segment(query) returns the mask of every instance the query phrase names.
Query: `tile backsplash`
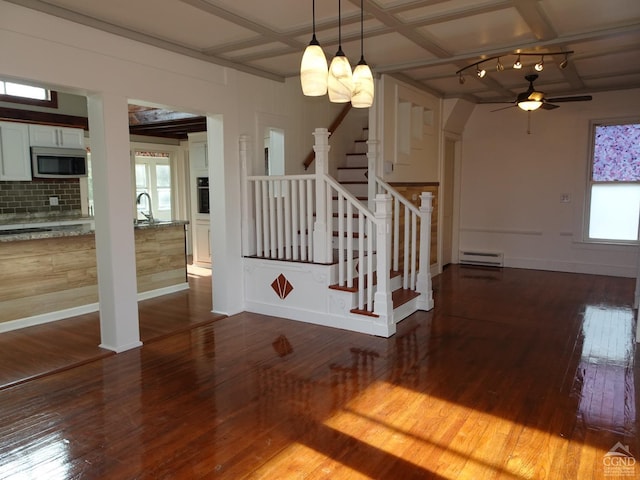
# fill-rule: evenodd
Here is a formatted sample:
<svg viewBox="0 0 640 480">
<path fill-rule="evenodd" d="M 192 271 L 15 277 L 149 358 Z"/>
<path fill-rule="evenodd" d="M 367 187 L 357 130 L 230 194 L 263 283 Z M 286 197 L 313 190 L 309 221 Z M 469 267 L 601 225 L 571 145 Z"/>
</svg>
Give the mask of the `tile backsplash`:
<svg viewBox="0 0 640 480">
<path fill-rule="evenodd" d="M 11 214 L 41 214 L 52 213 L 56 214 L 67 212 L 80 211 L 81 207 L 80 186 L 78 179 L 35 179 L 31 181 L 0 181 L 0 215 Z M 58 205 L 50 205 L 50 197 L 57 197 Z"/>
</svg>

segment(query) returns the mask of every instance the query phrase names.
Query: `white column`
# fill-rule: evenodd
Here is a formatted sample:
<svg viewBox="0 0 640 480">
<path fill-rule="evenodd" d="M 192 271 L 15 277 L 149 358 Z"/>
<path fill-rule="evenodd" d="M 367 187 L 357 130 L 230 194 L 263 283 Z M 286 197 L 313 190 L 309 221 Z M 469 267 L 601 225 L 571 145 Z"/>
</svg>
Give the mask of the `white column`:
<svg viewBox="0 0 640 480">
<path fill-rule="evenodd" d="M 376 167 L 378 152 L 378 148 L 379 142 L 375 140 L 368 140 L 367 143 L 368 174 L 368 193 L 367 197 L 368 203 L 370 206 L 372 202 L 376 197 Z"/>
<path fill-rule="evenodd" d="M 316 183 L 315 188 L 316 206 L 316 217 L 313 230 L 313 246 L 314 256 L 313 261 L 316 263 L 327 263 L 331 261 L 332 253 L 327 247 L 328 241 L 330 234 L 331 222 L 327 222 L 326 195 L 326 185 L 325 178 L 328 174 L 328 153 L 331 147 L 328 145 L 329 131 L 325 128 L 316 128 L 313 134 L 315 138 L 314 150 L 315 154 Z"/>
<path fill-rule="evenodd" d="M 249 165 L 249 153 L 250 137 L 247 135 L 241 135 L 239 141 L 239 150 L 241 173 L 240 185 L 242 198 L 242 235 L 243 255 L 252 255 L 256 253 L 255 220 L 253 197 L 253 184 L 249 185 L 246 178 L 253 174 Z"/>
<path fill-rule="evenodd" d="M 380 325 L 388 337 L 395 333 L 396 329 L 393 313 L 393 306 L 390 282 L 390 261 L 389 254 L 391 242 L 391 227 L 392 209 L 391 196 L 387 194 L 378 194 L 375 198 L 376 236 L 377 251 L 376 252 L 376 262 L 377 280 L 376 291 L 374 297 L 374 313 L 379 316 L 374 322 Z M 376 329 L 378 334 L 380 330 Z"/>
<path fill-rule="evenodd" d="M 101 334 L 101 347 L 118 352 L 141 346 L 139 331 L 133 216 L 134 203 L 131 174 L 127 98 L 116 95 L 96 94 L 88 97 L 88 116 L 90 128 L 94 195 L 97 262 Z"/>
<path fill-rule="evenodd" d="M 420 212 L 420 232 L 419 236 L 420 246 L 420 254 L 417 279 L 416 284 L 416 289 L 420 296 L 417 301 L 417 308 L 426 311 L 431 310 L 434 306 L 430 266 L 431 227 L 431 218 L 433 209 L 432 200 L 432 194 L 429 192 L 422 192 L 420 197 L 421 201 Z"/>
</svg>

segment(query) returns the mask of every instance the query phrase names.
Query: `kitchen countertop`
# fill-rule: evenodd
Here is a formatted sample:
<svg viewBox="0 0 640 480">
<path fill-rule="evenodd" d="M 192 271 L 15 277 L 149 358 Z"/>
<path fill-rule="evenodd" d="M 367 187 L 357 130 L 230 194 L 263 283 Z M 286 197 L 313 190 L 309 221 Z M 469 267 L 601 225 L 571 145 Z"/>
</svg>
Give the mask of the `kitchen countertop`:
<svg viewBox="0 0 640 480">
<path fill-rule="evenodd" d="M 0 220 L 0 243 L 18 241 L 52 238 L 69 237 L 83 235 L 91 235 L 95 234 L 93 217 L 72 217 L 28 218 L 14 218 L 9 222 Z M 182 220 L 172 220 L 170 221 L 156 221 L 152 223 L 145 221 L 139 221 L 134 223 L 134 229 L 164 228 L 173 226 L 186 225 L 190 222 Z"/>
</svg>

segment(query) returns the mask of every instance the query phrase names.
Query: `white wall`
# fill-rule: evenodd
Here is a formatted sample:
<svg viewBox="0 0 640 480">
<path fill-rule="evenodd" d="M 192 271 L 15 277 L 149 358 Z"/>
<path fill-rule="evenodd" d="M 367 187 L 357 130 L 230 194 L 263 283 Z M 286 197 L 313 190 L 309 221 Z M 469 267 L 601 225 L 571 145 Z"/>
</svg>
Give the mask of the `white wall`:
<svg viewBox="0 0 640 480">
<path fill-rule="evenodd" d="M 487 250 L 504 252 L 506 266 L 634 277 L 637 247 L 583 243 L 583 218 L 587 180 L 590 135 L 589 120 L 628 117 L 640 113 L 640 89 L 617 92 L 595 93 L 591 102 L 564 103 L 556 110 L 531 112 L 531 134 L 527 134 L 527 114 L 516 107 L 492 113 L 496 105 L 477 105 L 464 129 L 461 182 L 460 248 Z M 571 203 L 560 203 L 561 194 L 570 194 Z"/>
</svg>

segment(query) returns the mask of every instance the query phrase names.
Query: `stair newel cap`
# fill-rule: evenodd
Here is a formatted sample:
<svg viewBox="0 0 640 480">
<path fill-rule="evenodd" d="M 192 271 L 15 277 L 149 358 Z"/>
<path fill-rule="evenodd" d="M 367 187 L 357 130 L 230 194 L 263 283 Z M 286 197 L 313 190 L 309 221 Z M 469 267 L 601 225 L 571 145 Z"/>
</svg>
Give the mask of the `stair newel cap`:
<svg viewBox="0 0 640 480">
<path fill-rule="evenodd" d="M 431 192 L 422 192 L 420 195 L 421 204 L 420 206 L 420 210 L 421 212 L 430 213 L 433 211 L 433 203 L 432 205 L 433 196 Z"/>
<path fill-rule="evenodd" d="M 376 218 L 390 218 L 392 214 L 391 207 L 391 196 L 388 194 L 377 194 L 375 198 L 375 214 Z"/>
<path fill-rule="evenodd" d="M 318 152 L 320 150 L 325 151 L 329 151 L 328 139 L 330 134 L 327 128 L 316 128 L 313 134 L 315 138 L 314 151 Z"/>
</svg>

